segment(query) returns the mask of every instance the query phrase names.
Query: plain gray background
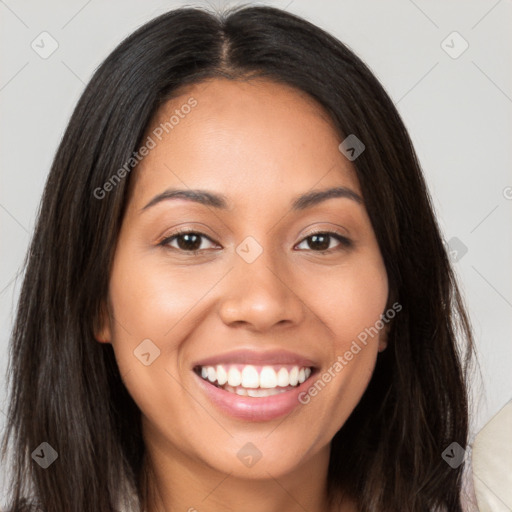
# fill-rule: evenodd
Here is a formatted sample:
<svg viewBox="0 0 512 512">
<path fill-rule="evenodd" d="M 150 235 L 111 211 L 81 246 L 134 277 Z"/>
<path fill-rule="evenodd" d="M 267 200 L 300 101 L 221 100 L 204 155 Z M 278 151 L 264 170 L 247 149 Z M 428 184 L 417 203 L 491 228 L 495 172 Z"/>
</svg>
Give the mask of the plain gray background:
<svg viewBox="0 0 512 512">
<path fill-rule="evenodd" d="M 341 39 L 369 65 L 393 99 L 408 128 L 425 173 L 445 239 L 452 248 L 454 261 L 475 331 L 482 378 L 474 382 L 478 411 L 474 417 L 473 433 L 477 432 L 512 396 L 512 240 L 510 234 L 512 207 L 511 139 L 512 131 L 512 35 L 511 31 L 512 4 L 510 0 L 487 1 L 353 0 L 286 0 L 262 2 L 299 14 Z M 1 241 L 0 299 L 0 427 L 4 428 L 6 404 L 5 373 L 7 366 L 9 334 L 21 281 L 19 274 L 34 225 L 41 194 L 56 149 L 75 104 L 95 69 L 124 37 L 150 19 L 170 9 L 185 5 L 217 8 L 229 3 L 218 0 L 207 2 L 100 0 L 46 1 L 0 0 L 0 97 L 1 119 L 0 235 Z M 49 56 L 38 54 L 31 45 L 49 52 L 52 44 L 59 47 Z"/>
</svg>

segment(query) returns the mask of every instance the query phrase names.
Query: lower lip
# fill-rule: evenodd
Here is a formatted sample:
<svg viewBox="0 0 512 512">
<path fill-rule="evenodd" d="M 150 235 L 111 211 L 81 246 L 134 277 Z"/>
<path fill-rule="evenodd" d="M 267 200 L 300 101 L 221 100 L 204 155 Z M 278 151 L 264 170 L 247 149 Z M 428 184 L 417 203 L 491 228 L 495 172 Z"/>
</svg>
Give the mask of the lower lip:
<svg viewBox="0 0 512 512">
<path fill-rule="evenodd" d="M 201 377 L 194 372 L 194 374 L 199 381 L 199 385 L 204 391 L 210 400 L 223 412 L 235 418 L 248 421 L 269 421 L 291 413 L 297 407 L 302 405 L 298 398 L 300 393 L 309 387 L 313 373 L 310 376 L 306 381 L 295 388 L 289 391 L 266 397 L 253 397 L 241 396 L 224 390 L 212 384 Z"/>
</svg>

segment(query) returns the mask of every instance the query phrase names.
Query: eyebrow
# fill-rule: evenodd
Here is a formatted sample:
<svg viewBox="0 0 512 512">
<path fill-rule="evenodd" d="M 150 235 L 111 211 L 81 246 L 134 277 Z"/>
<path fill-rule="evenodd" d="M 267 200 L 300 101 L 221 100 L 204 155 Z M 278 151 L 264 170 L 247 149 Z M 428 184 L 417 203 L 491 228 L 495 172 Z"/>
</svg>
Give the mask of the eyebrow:
<svg viewBox="0 0 512 512">
<path fill-rule="evenodd" d="M 141 213 L 155 205 L 163 201 L 175 199 L 182 199 L 223 210 L 228 210 L 229 200 L 225 195 L 204 190 L 192 189 L 169 189 L 157 195 L 152 199 L 141 209 Z M 299 211 L 312 207 L 322 202 L 332 198 L 346 198 L 354 201 L 361 205 L 363 202 L 361 196 L 349 188 L 340 186 L 328 189 L 308 192 L 293 199 L 292 204 L 292 210 Z"/>
</svg>

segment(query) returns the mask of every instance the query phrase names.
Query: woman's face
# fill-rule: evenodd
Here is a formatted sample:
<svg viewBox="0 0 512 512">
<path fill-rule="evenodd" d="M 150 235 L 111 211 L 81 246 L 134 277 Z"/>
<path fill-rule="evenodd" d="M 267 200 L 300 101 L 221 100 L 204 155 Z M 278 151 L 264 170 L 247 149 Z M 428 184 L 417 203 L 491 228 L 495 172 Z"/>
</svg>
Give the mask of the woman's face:
<svg viewBox="0 0 512 512">
<path fill-rule="evenodd" d="M 384 330 L 362 342 L 361 333 L 379 323 L 389 297 L 387 275 L 352 163 L 337 149 L 342 140 L 324 111 L 307 96 L 289 87 L 266 81 L 239 82 L 219 79 L 193 86 L 161 108 L 147 133 L 148 153 L 137 167 L 115 253 L 109 287 L 109 316 L 97 334 L 100 340 L 112 343 L 124 384 L 142 412 L 145 444 L 162 465 L 174 460 L 187 467 L 208 467 L 222 472 L 252 478 L 284 475 L 318 459 L 327 461 L 330 441 L 357 405 L 372 375 L 378 351 L 386 347 Z M 297 198 L 339 187 L 340 192 L 319 200 Z M 196 191 L 195 199 L 171 195 L 171 190 Z M 192 234 L 174 236 L 178 230 Z"/>
</svg>

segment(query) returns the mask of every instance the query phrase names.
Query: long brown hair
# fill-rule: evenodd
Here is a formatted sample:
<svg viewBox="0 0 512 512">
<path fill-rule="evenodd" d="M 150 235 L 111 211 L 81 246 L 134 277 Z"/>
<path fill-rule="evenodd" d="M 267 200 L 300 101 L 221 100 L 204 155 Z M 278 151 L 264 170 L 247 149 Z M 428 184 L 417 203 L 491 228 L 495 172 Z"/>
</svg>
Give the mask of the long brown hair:
<svg viewBox="0 0 512 512">
<path fill-rule="evenodd" d="M 97 69 L 77 104 L 51 167 L 29 252 L 11 340 L 8 372 L 10 391 L 7 427 L 3 442 L 3 457 L 12 443 L 13 461 L 9 500 L 12 512 L 28 511 L 32 502 L 48 512 L 112 512 L 130 491 L 137 493 L 144 453 L 139 410 L 123 384 L 111 346 L 94 341 L 93 328 L 102 301 L 107 295 L 110 267 L 126 201 L 129 172 L 102 199 L 97 192 L 141 145 L 147 126 L 159 107 L 183 86 L 218 77 L 241 79 L 257 76 L 288 84 L 310 95 L 330 114 L 342 138 L 355 133 L 366 149 L 353 163 L 388 274 L 391 298 L 403 306 L 391 325 L 388 348 L 379 356 L 372 380 L 356 409 L 332 441 L 328 486 L 332 500 L 341 489 L 355 497 L 361 511 L 461 511 L 460 496 L 463 465 L 452 469 L 440 455 L 453 441 L 465 448 L 468 435 L 468 402 L 466 377 L 473 344 L 470 326 L 435 216 L 421 169 L 407 132 L 391 99 L 365 64 L 339 40 L 297 16 L 272 7 L 240 7 L 218 15 L 194 8 L 180 8 L 157 17 L 126 38 Z M 58 452 L 58 459 L 45 470 L 35 463 L 30 454 L 44 441 Z"/>
</svg>

